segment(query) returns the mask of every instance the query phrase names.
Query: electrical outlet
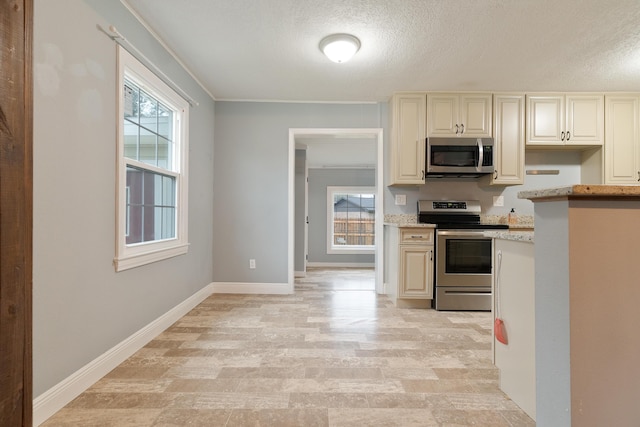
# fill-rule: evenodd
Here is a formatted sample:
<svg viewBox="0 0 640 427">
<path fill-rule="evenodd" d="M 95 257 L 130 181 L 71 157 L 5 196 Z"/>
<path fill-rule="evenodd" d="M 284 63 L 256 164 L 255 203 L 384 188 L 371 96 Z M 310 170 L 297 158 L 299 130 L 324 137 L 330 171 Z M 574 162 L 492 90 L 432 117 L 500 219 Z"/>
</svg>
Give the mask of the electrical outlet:
<svg viewBox="0 0 640 427">
<path fill-rule="evenodd" d="M 395 205 L 406 205 L 406 195 L 402 194 L 399 194 L 395 195 Z"/>
<path fill-rule="evenodd" d="M 255 259 L 250 259 L 249 262 L 249 267 L 250 269 L 254 269 L 256 268 L 256 264 Z"/>
<path fill-rule="evenodd" d="M 493 206 L 500 207 L 504 206 L 504 196 L 493 196 Z"/>
</svg>

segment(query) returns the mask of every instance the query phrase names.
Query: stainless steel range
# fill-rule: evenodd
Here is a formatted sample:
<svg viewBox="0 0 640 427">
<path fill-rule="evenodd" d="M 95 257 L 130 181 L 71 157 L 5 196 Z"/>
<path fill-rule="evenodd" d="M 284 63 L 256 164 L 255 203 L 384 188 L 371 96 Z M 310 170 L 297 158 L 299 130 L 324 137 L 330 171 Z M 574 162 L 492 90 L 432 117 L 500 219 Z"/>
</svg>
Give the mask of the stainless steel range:
<svg viewBox="0 0 640 427">
<path fill-rule="evenodd" d="M 492 239 L 484 236 L 483 231 L 491 229 L 507 229 L 508 225 L 498 224 L 481 224 L 481 207 L 479 201 L 464 201 L 420 200 L 418 204 L 418 222 L 436 224 L 435 259 L 435 310 L 467 310 L 490 311 L 492 298 L 491 294 L 492 270 Z"/>
</svg>

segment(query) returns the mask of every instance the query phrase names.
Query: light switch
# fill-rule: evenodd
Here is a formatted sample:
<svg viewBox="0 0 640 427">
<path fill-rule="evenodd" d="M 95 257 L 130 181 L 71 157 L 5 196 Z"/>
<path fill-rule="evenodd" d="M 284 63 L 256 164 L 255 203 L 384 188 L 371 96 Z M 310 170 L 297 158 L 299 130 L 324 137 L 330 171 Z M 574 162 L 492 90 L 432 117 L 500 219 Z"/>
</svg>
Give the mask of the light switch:
<svg viewBox="0 0 640 427">
<path fill-rule="evenodd" d="M 395 205 L 406 205 L 406 195 L 402 194 L 397 194 L 399 195 L 395 195 Z"/>
</svg>

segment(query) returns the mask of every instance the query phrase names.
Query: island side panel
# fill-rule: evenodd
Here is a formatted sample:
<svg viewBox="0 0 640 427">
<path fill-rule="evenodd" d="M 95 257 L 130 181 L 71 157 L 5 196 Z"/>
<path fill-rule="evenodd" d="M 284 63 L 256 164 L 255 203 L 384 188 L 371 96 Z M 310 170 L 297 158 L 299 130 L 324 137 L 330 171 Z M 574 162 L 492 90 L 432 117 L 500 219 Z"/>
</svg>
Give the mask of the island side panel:
<svg viewBox="0 0 640 427">
<path fill-rule="evenodd" d="M 575 425 L 586 426 L 617 425 L 638 425 L 640 418 L 640 406 L 637 401 L 640 394 L 640 334 L 637 329 L 640 324 L 640 249 L 640 201 L 592 201 L 570 200 L 569 216 L 571 285 L 570 290 L 571 318 L 571 364 L 572 418 Z"/>
<path fill-rule="evenodd" d="M 539 426 L 571 427 L 570 331 L 569 312 L 569 280 L 568 201 L 564 199 L 535 202 L 535 292 L 536 306 L 535 310 L 536 374 L 536 421 Z"/>
</svg>

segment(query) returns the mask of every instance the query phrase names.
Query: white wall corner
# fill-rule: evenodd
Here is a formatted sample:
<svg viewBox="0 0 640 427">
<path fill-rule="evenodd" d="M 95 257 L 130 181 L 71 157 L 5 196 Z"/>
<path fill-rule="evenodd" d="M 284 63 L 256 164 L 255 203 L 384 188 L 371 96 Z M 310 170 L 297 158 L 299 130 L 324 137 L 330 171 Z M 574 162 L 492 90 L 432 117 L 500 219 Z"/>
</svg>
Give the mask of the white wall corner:
<svg viewBox="0 0 640 427">
<path fill-rule="evenodd" d="M 210 284 L 169 311 L 130 336 L 65 379 L 37 397 L 33 401 L 33 425 L 37 427 L 104 376 L 189 312 L 213 293 L 213 286 Z"/>
</svg>

